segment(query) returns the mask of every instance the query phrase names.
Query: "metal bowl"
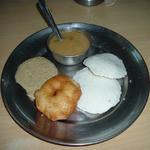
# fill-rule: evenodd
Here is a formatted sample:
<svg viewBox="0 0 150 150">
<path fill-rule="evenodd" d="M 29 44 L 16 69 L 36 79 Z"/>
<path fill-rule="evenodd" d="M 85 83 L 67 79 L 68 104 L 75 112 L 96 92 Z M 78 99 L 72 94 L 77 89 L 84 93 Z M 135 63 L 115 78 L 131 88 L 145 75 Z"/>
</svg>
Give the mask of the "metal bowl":
<svg viewBox="0 0 150 150">
<path fill-rule="evenodd" d="M 103 0 L 75 0 L 76 2 L 82 5 L 87 6 L 95 6 L 105 1 Z"/>
<path fill-rule="evenodd" d="M 48 44 L 52 37 L 55 36 L 53 33 L 51 34 L 50 35 L 47 41 L 47 45 L 50 51 L 52 52 L 53 56 L 56 60 L 57 61 L 62 64 L 65 65 L 75 65 L 81 63 L 87 55 L 90 48 L 90 45 L 89 48 L 82 53 L 78 55 L 62 55 L 57 53 L 49 47 L 49 44 Z M 82 31 L 82 32 L 88 39 L 90 43 L 91 46 L 91 40 L 90 36 L 87 32 L 83 31 L 85 32 Z M 63 32 L 77 31 L 78 30 L 65 29 L 67 30 L 63 30 Z"/>
</svg>

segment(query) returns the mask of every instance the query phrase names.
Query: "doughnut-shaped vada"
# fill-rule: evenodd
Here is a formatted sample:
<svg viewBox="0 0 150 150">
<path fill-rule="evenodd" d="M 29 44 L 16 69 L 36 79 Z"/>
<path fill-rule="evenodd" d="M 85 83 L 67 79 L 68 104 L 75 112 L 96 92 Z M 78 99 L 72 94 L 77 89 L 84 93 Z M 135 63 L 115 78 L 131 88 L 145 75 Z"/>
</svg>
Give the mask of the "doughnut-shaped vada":
<svg viewBox="0 0 150 150">
<path fill-rule="evenodd" d="M 41 112 L 49 119 L 53 121 L 66 119 L 75 111 L 77 103 L 81 95 L 81 90 L 79 85 L 73 80 L 69 77 L 65 75 L 57 75 L 49 79 L 42 85 L 40 89 L 36 91 L 34 95 L 35 97 L 35 101 L 37 109 Z"/>
</svg>

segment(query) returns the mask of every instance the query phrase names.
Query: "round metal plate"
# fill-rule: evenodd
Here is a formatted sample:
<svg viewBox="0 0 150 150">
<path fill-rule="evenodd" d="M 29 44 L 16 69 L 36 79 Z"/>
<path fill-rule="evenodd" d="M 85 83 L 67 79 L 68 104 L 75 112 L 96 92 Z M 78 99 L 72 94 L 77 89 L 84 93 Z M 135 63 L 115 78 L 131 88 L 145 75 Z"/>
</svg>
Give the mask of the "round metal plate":
<svg viewBox="0 0 150 150">
<path fill-rule="evenodd" d="M 134 46 L 128 41 L 120 35 L 106 28 L 94 25 L 82 23 L 69 23 L 65 24 L 62 24 L 58 26 L 60 30 L 67 29 L 75 29 L 84 31 L 88 32 L 91 36 L 92 41 L 92 45 L 88 55 L 107 52 L 112 53 L 118 56 L 124 63 L 127 70 L 128 77 L 124 78 L 120 82 L 122 86 L 122 94 L 120 102 L 117 106 L 111 109 L 107 112 L 101 115 L 93 116 L 85 114 L 77 110 L 68 120 L 64 121 L 59 121 L 53 122 L 49 121 L 46 117 L 42 116 L 36 108 L 33 102 L 29 100 L 24 89 L 16 83 L 14 76 L 17 69 L 20 64 L 26 60 L 33 57 L 38 56 L 43 56 L 47 58 L 53 62 L 58 67 L 59 73 L 63 73 L 72 76 L 78 70 L 84 67 L 82 63 L 77 65 L 72 66 L 68 66 L 62 65 L 56 62 L 50 52 L 47 48 L 46 43 L 48 37 L 52 31 L 48 28 L 42 30 L 32 35 L 26 39 L 18 46 L 17 46 L 8 59 L 4 67 L 1 79 L 1 86 L 3 101 L 7 110 L 13 119 L 26 131 L 34 136 L 46 141 L 58 144 L 76 146 L 93 144 L 105 141 L 114 137 L 122 132 L 132 124 L 141 113 L 147 101 L 149 92 L 149 76 L 147 68 L 145 63 L 142 57 Z"/>
</svg>

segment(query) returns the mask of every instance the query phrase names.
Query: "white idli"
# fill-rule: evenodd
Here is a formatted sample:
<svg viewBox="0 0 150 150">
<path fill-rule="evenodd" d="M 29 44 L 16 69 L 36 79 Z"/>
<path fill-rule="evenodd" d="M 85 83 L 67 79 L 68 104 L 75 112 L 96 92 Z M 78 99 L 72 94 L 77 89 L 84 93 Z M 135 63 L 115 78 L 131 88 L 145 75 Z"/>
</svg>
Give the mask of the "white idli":
<svg viewBox="0 0 150 150">
<path fill-rule="evenodd" d="M 94 75 L 88 68 L 85 68 L 77 72 L 73 78 L 73 79 L 79 83 L 82 91 L 82 94 L 78 103 L 77 107 L 82 110 L 92 114 L 101 114 L 105 112 L 115 105 L 120 101 L 121 89 L 120 85 L 118 81 L 114 79 L 110 79 Z"/>
<path fill-rule="evenodd" d="M 117 79 L 125 77 L 126 73 L 127 75 L 126 69 L 123 63 L 123 61 L 116 56 L 112 54 L 108 53 L 104 53 L 102 54 L 98 54 L 91 56 L 84 60 L 84 65 L 88 67 L 95 75 L 99 75 L 104 77 Z"/>
<path fill-rule="evenodd" d="M 15 77 L 17 83 L 18 83 L 26 90 L 27 94 L 31 99 L 32 101 L 34 98 L 34 92 L 41 87 L 42 84 L 47 80 L 58 73 L 57 70 L 57 69 L 53 63 L 47 59 L 43 57 L 39 56 L 27 60 L 21 64 L 19 66 L 16 72 Z"/>
</svg>

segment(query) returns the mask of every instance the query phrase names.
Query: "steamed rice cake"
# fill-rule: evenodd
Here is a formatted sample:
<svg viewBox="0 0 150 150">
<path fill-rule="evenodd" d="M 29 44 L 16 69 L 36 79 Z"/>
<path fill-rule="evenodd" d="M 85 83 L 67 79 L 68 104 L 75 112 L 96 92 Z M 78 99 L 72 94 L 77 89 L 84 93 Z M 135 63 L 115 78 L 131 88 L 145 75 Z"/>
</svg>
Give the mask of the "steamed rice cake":
<svg viewBox="0 0 150 150">
<path fill-rule="evenodd" d="M 108 53 L 104 53 L 102 54 L 98 54 L 91 56 L 84 60 L 84 65 L 88 67 L 95 75 L 103 76 L 104 77 L 117 79 L 125 77 L 127 73 L 126 70 L 125 65 L 124 67 L 123 61 L 116 56 L 112 54 Z"/>
<path fill-rule="evenodd" d="M 18 83 L 26 90 L 27 94 L 31 99 L 32 101 L 34 98 L 34 92 L 41 87 L 41 86 L 45 81 L 58 73 L 57 69 L 53 63 L 47 59 L 43 57 L 39 56 L 37 57 L 31 58 L 27 60 L 21 64 L 19 66 L 16 72 L 15 77 L 17 83 Z"/>
<path fill-rule="evenodd" d="M 75 81 L 77 81 L 80 85 L 82 92 L 82 94 L 79 101 L 77 106 L 82 110 L 92 114 L 101 114 L 105 112 L 116 105 L 120 100 L 121 91 L 121 87 L 118 81 L 114 79 L 110 79 L 94 75 L 87 67 L 77 72 L 74 77 L 73 77 Z"/>
</svg>

